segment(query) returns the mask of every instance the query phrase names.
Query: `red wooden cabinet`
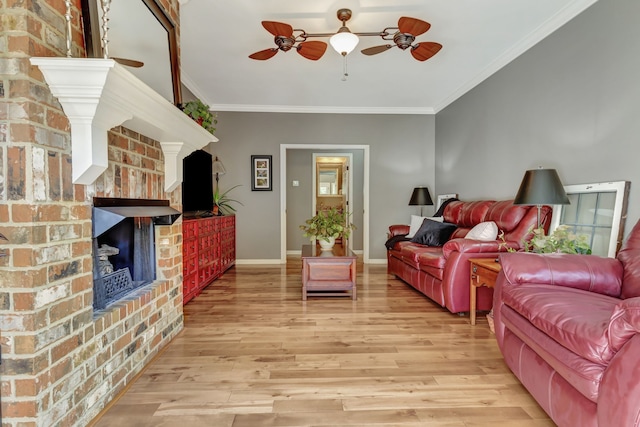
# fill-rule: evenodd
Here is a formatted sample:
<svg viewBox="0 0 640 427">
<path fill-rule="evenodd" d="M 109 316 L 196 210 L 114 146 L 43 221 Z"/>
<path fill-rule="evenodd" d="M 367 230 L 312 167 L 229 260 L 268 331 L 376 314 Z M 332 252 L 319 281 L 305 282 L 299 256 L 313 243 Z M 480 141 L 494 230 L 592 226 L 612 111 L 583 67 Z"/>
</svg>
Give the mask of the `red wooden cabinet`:
<svg viewBox="0 0 640 427">
<path fill-rule="evenodd" d="M 231 215 L 221 217 L 220 248 L 221 269 L 221 273 L 223 273 L 228 269 L 235 264 L 236 255 L 235 252 L 235 216 Z"/>
<path fill-rule="evenodd" d="M 209 218 L 188 219 L 183 221 L 183 304 L 187 303 L 229 268 L 235 264 L 235 216 L 218 216 Z"/>
</svg>

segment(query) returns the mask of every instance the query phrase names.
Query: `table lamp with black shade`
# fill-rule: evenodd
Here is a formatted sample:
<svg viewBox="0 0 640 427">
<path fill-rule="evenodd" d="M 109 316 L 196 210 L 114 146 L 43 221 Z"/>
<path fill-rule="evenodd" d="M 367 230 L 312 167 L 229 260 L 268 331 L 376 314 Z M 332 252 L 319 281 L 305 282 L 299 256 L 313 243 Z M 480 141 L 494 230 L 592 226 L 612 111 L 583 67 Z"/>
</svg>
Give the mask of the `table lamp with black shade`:
<svg viewBox="0 0 640 427">
<path fill-rule="evenodd" d="M 428 188 L 423 186 L 418 187 L 414 187 L 409 204 L 411 206 L 420 206 L 420 213 L 423 217 L 422 211 L 423 207 L 427 205 L 432 206 L 433 204 Z"/>
<path fill-rule="evenodd" d="M 541 168 L 526 171 L 513 203 L 515 205 L 533 205 L 537 206 L 537 227 L 541 228 L 541 209 L 542 205 L 562 205 L 571 204 L 558 175 L 556 169 L 545 169 Z"/>
</svg>

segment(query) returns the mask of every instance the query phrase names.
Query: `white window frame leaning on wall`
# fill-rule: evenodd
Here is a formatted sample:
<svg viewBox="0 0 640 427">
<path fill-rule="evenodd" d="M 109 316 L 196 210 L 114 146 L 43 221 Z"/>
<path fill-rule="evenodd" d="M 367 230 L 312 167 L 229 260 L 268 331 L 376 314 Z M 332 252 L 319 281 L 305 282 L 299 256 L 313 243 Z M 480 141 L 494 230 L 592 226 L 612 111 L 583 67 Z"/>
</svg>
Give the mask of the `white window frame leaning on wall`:
<svg viewBox="0 0 640 427">
<path fill-rule="evenodd" d="M 627 210 L 627 204 L 630 185 L 629 181 L 611 182 L 570 185 L 565 185 L 564 188 L 571 202 L 570 205 L 554 205 L 550 231 L 554 230 L 560 225 L 569 225 L 580 234 L 587 234 L 595 255 L 615 257 L 622 243 Z M 582 221 L 587 218 L 592 218 L 591 222 Z M 610 228 L 608 236 L 605 231 Z M 567 218 L 569 214 L 573 218 Z"/>
</svg>

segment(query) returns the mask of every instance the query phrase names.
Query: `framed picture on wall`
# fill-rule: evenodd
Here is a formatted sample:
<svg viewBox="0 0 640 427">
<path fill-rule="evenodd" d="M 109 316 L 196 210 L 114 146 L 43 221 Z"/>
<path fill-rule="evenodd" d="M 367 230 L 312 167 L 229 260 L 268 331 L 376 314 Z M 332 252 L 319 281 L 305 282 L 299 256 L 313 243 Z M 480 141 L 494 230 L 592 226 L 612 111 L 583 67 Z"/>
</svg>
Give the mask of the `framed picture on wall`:
<svg viewBox="0 0 640 427">
<path fill-rule="evenodd" d="M 252 176 L 251 191 L 272 191 L 272 171 L 271 167 L 272 155 L 251 155 L 251 170 Z"/>
</svg>

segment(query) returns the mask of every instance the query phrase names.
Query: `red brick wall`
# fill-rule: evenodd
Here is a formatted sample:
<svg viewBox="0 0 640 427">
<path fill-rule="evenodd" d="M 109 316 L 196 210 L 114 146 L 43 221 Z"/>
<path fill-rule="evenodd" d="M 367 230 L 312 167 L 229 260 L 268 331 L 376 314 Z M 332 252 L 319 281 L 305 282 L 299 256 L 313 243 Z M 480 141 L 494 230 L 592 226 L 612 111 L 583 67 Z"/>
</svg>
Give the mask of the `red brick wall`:
<svg viewBox="0 0 640 427">
<path fill-rule="evenodd" d="M 11 241 L 0 243 L 0 276 L 0 319 L 2 362 L 0 366 L 3 426 L 85 426 L 117 394 L 182 327 L 181 258 L 181 220 L 172 226 L 157 226 L 158 280 L 111 307 L 97 313 L 92 308 L 91 201 L 92 196 L 168 199 L 180 210 L 180 190 L 164 194 L 162 153 L 157 142 L 123 128 L 113 129 L 109 134 L 109 168 L 92 186 L 73 185 L 71 181 L 71 142 L 68 122 L 58 102 L 50 93 L 38 69 L 30 65 L 29 56 L 63 56 L 65 52 L 64 0 L 1 0 L 0 5 L 2 24 L 0 38 L 0 231 Z M 78 0 L 74 0 L 73 22 L 74 56 L 83 56 Z M 177 0 L 162 0 L 175 22 L 179 22 Z"/>
</svg>

